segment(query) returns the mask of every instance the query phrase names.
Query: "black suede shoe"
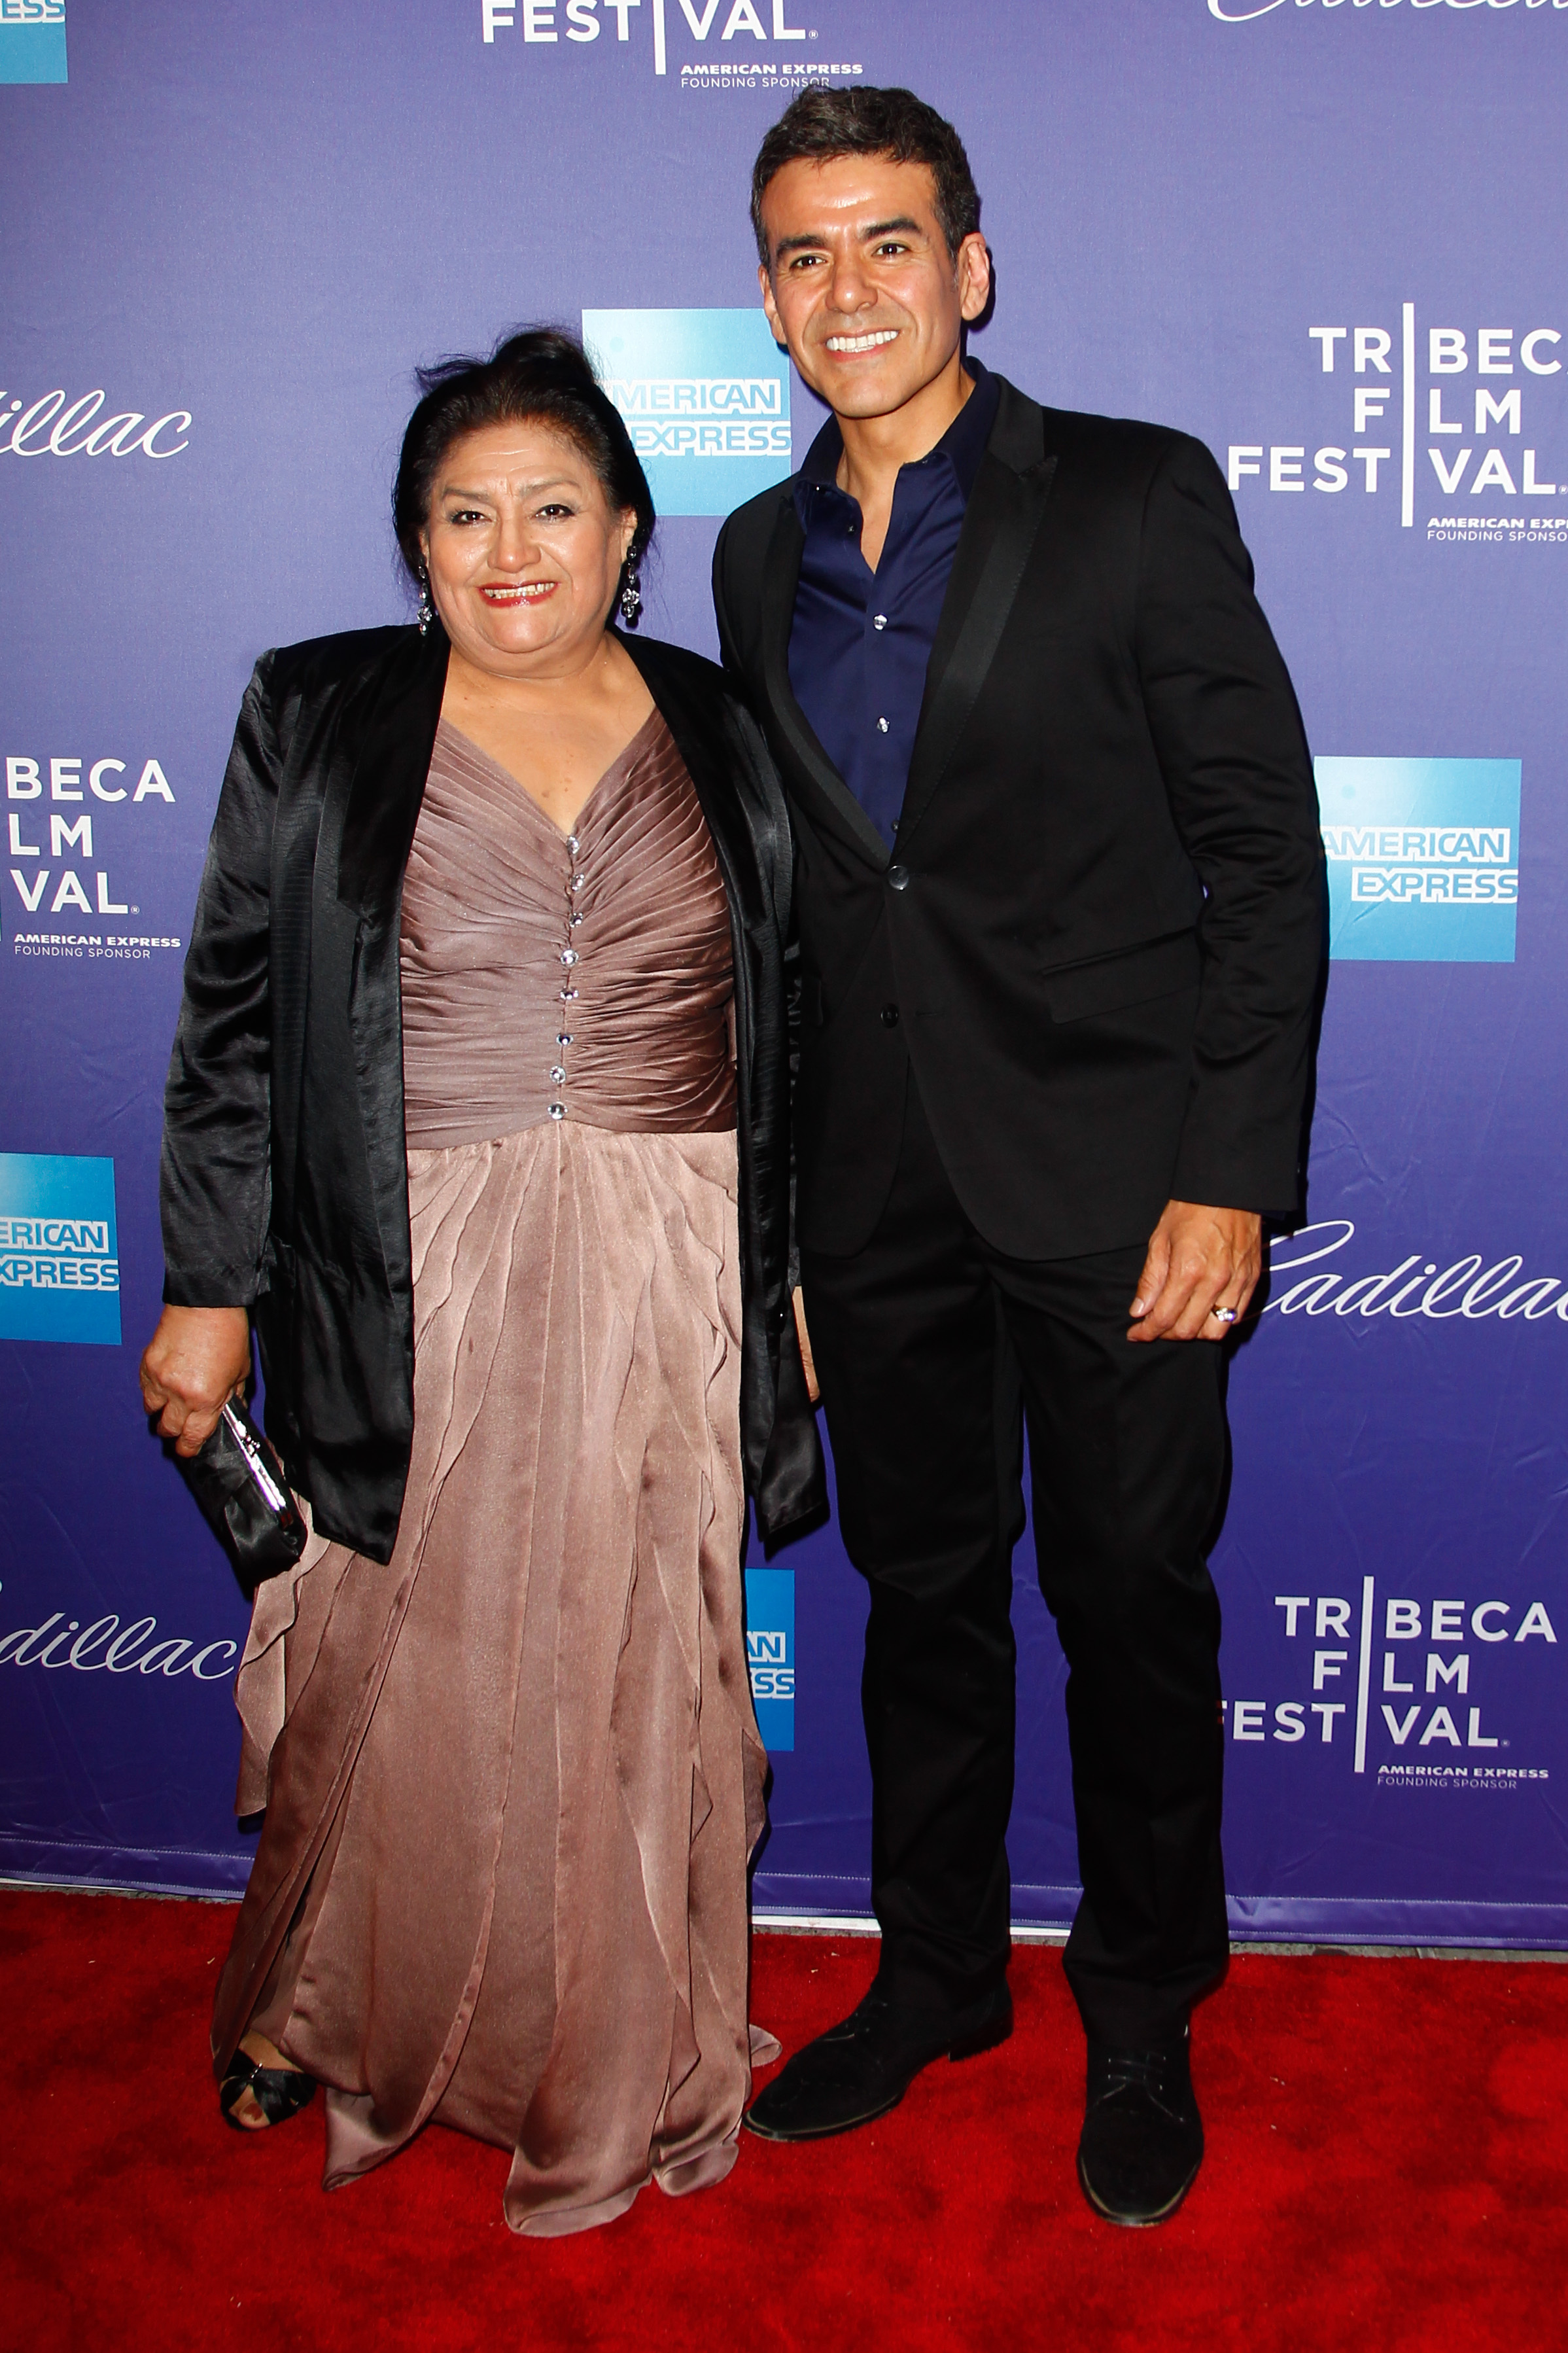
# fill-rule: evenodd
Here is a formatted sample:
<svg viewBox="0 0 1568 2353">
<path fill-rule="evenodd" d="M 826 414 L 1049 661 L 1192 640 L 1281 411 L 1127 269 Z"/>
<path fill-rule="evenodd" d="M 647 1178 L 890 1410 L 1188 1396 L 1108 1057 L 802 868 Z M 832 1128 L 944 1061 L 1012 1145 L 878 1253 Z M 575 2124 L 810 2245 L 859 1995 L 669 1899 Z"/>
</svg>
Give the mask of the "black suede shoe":
<svg viewBox="0 0 1568 2353">
<path fill-rule="evenodd" d="M 1140 2052 L 1114 2051 L 1091 2044 L 1089 2051 L 1086 2115 L 1078 2154 L 1079 2179 L 1090 2205 L 1104 2218 L 1124 2226 L 1145 2226 L 1163 2221 L 1176 2211 L 1197 2176 L 1204 2155 L 1203 2126 L 1191 2083 L 1188 2034 L 1179 2042 Z"/>
<path fill-rule="evenodd" d="M 875 1983 L 852 2015 L 794 2055 L 772 2084 L 760 2094 L 744 2119 L 749 2130 L 767 2139 L 791 2141 L 813 2139 L 847 2132 L 888 2112 L 899 2103 L 916 2074 L 940 2057 L 959 2061 L 994 2047 L 1011 2035 L 1013 2021 L 1012 2000 L 1005 1982 L 977 2002 L 956 2013 L 900 2008 Z"/>
</svg>

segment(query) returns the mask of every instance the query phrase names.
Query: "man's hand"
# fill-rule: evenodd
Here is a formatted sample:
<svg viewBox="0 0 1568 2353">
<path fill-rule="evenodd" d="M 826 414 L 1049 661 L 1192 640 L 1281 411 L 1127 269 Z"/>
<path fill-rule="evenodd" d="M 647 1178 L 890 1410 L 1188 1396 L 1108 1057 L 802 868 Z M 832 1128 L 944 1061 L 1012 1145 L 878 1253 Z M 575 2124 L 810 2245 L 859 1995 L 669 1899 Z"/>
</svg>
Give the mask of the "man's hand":
<svg viewBox="0 0 1568 2353">
<path fill-rule="evenodd" d="M 803 1367 L 810 1403 L 815 1407 L 820 1400 L 820 1392 L 816 1373 L 807 1327 L 801 1288 L 797 1286 L 793 1293 L 794 1313 Z"/>
<path fill-rule="evenodd" d="M 158 1417 L 158 1434 L 174 1439 L 176 1453 L 186 1458 L 195 1454 L 216 1427 L 225 1402 L 244 1390 L 251 1372 L 249 1317 L 243 1307 L 197 1308 L 167 1305 L 141 1362 L 140 1376 L 144 1409 Z"/>
<path fill-rule="evenodd" d="M 1127 1336 L 1134 1342 L 1162 1339 L 1222 1341 L 1245 1311 L 1262 1271 L 1261 1217 L 1254 1211 L 1169 1201 L 1152 1237 L 1131 1312 L 1133 1321 Z M 1213 1313 L 1216 1308 L 1234 1312 L 1222 1317 Z"/>
</svg>

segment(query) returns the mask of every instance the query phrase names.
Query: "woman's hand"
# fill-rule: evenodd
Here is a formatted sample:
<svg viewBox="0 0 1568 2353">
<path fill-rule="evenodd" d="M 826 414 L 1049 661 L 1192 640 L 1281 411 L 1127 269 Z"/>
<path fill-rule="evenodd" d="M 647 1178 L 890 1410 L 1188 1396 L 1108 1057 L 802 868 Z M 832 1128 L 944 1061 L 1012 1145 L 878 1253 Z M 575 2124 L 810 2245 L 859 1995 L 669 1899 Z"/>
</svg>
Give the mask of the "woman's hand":
<svg viewBox="0 0 1568 2353">
<path fill-rule="evenodd" d="M 249 1317 L 240 1307 L 200 1308 L 166 1305 L 141 1362 L 140 1376 L 143 1405 L 149 1415 L 159 1415 L 158 1433 L 174 1439 L 178 1455 L 192 1457 L 216 1429 L 226 1401 L 244 1390 L 251 1373 Z"/>
</svg>

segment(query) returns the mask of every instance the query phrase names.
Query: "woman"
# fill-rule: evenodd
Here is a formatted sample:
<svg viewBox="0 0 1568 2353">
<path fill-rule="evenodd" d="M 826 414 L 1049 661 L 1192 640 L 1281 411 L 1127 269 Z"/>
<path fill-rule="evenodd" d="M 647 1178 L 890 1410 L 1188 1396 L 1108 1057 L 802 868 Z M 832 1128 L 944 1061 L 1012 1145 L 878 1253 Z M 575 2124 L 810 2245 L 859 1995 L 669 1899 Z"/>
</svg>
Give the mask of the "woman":
<svg viewBox="0 0 1568 2353">
<path fill-rule="evenodd" d="M 791 864 L 784 803 L 754 724 L 708 662 L 628 637 L 653 506 L 624 425 L 571 339 L 541 330 L 424 375 L 394 494 L 398 543 L 421 592 L 419 626 L 338 635 L 265 656 L 246 696 L 202 884 L 167 1093 L 163 1187 L 168 1303 L 142 1365 L 145 1404 L 189 1454 L 249 1374 L 249 1321 L 261 1340 L 268 1427 L 313 1525 L 299 1571 L 261 1586 L 238 1678 L 241 1813 L 266 1808 L 259 1848 L 217 1994 L 212 2045 L 225 2113 L 243 2129 L 278 2123 L 327 2084 L 329 2188 L 384 2159 L 432 2116 L 514 2150 L 505 2210 L 514 2229 L 552 2235 L 612 2219 L 650 2177 L 678 2194 L 728 2172 L 749 2081 L 745 1863 L 762 1826 L 763 1757 L 749 1697 L 740 1569 L 747 1489 L 767 1538 L 820 1508 L 823 1474 L 787 1303 L 787 1071 L 783 968 Z"/>
</svg>

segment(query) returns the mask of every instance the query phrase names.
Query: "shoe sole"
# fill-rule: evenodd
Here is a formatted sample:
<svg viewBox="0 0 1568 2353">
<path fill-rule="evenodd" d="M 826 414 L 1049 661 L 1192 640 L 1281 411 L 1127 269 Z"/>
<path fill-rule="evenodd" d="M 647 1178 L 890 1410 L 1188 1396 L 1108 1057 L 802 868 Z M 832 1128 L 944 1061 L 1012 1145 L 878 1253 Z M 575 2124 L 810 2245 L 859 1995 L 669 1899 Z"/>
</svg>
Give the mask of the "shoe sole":
<svg viewBox="0 0 1568 2353">
<path fill-rule="evenodd" d="M 749 2111 L 742 2119 L 744 2128 L 756 2137 L 773 2143 L 803 2143 L 839 2136 L 858 2128 L 888 2114 L 900 2103 L 906 2085 L 884 2103 L 851 2118 L 827 2126 L 810 2129 L 779 2131 L 756 2123 Z"/>
<path fill-rule="evenodd" d="M 1157 2211 L 1143 2214 L 1130 2214 L 1117 2211 L 1103 2202 L 1091 2187 L 1079 2157 L 1077 2168 L 1079 2183 L 1087 2200 L 1096 2213 L 1114 2225 L 1134 2229 L 1156 2226 L 1167 2220 L 1179 2209 L 1195 2181 L 1202 2164 L 1201 2156 L 1186 2179 L 1168 2202 Z"/>
<path fill-rule="evenodd" d="M 756 2122 L 751 2110 L 742 2118 L 743 2126 L 758 2137 L 772 2142 L 805 2142 L 837 2137 L 858 2128 L 891 2112 L 900 2103 L 908 2088 L 908 2083 L 885 2102 L 849 2119 L 815 2129 L 779 2131 Z M 1012 2035 L 1014 2021 L 1010 2007 L 1004 2021 L 960 2039 L 945 2054 L 951 2063 L 958 2063 L 998 2046 Z M 938 2052 L 927 2064 L 934 2064 L 943 2054 Z"/>
</svg>

